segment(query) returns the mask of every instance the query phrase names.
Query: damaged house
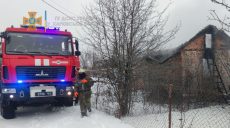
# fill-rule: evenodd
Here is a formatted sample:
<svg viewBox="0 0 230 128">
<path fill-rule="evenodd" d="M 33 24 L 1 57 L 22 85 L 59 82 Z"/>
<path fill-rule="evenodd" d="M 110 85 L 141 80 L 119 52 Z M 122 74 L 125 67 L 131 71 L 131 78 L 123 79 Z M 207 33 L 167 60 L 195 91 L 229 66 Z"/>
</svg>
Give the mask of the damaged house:
<svg viewBox="0 0 230 128">
<path fill-rule="evenodd" d="M 209 25 L 199 32 L 192 38 L 187 42 L 175 49 L 170 51 L 168 50 L 162 51 L 159 53 L 150 55 L 147 57 L 146 68 L 147 73 L 145 74 L 144 79 L 148 79 L 144 84 L 146 89 L 153 95 L 149 95 L 150 100 L 157 101 L 155 102 L 165 101 L 164 98 L 167 99 L 167 88 L 169 84 L 173 84 L 174 98 L 179 102 L 181 102 L 177 100 L 183 100 L 189 98 L 188 102 L 213 101 L 217 97 L 221 97 L 225 102 L 229 101 L 228 97 L 230 93 L 230 39 L 228 35 L 222 30 L 218 30 L 215 26 Z M 162 98 L 162 93 L 166 94 Z"/>
</svg>

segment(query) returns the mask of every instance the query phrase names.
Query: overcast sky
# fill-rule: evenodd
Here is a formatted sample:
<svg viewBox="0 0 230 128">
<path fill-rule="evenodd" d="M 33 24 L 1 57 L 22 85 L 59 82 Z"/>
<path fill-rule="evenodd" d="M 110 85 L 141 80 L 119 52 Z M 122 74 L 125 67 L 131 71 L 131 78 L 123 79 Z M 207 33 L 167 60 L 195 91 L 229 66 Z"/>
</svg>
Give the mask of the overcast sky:
<svg viewBox="0 0 230 128">
<path fill-rule="evenodd" d="M 210 16 L 209 10 L 214 9 L 220 14 L 226 14 L 224 8 L 220 6 L 216 5 L 208 0 L 158 0 L 160 8 L 165 7 L 169 2 L 173 2 L 167 13 L 171 16 L 170 17 L 168 23 L 167 28 L 171 28 L 177 24 L 181 22 L 181 28 L 177 34 L 175 39 L 169 42 L 167 48 L 175 47 L 183 43 L 191 38 L 198 32 L 206 26 L 210 24 L 216 25 L 218 27 L 219 25 L 212 21 L 208 20 L 208 16 Z M 65 16 L 43 3 L 41 0 L 0 0 L 0 32 L 4 31 L 6 27 L 13 25 L 17 27 L 21 25 L 23 16 L 28 17 L 27 11 L 34 11 L 38 12 L 37 16 L 44 16 L 44 11 L 47 10 L 48 14 L 48 22 L 55 24 L 62 24 L 60 29 L 67 29 L 72 32 L 74 36 L 80 35 L 81 31 L 73 21 L 66 19 L 65 20 Z M 73 17 L 81 14 L 84 7 L 88 5 L 95 0 L 46 0 L 46 1 Z M 68 11 L 64 9 L 67 7 Z"/>
</svg>

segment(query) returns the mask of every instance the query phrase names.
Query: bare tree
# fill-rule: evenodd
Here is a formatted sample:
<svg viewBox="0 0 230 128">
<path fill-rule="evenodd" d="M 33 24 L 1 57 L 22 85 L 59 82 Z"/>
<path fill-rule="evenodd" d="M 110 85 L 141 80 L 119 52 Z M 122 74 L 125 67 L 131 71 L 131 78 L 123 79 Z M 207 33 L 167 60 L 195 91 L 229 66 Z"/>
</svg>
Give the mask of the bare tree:
<svg viewBox="0 0 230 128">
<path fill-rule="evenodd" d="M 172 28 L 174 29 L 165 32 L 164 27 L 167 21 L 167 16 L 165 19 L 163 14 L 164 14 L 167 8 L 160 12 L 156 10 L 156 0 L 97 0 L 96 5 L 86 9 L 84 18 L 83 16 L 84 29 L 87 35 L 85 41 L 93 46 L 94 50 L 100 58 L 98 62 L 104 72 L 104 76 L 109 82 L 111 86 L 114 91 L 115 96 L 119 105 L 119 115 L 122 116 L 126 115 L 128 113 L 131 106 L 131 97 L 133 86 L 135 80 L 134 77 L 136 73 L 136 69 L 141 66 L 142 56 L 156 49 L 160 46 L 164 44 L 171 39 L 177 31 L 178 27 Z"/>
<path fill-rule="evenodd" d="M 89 50 L 84 50 L 86 51 L 82 51 L 82 55 L 80 56 L 81 66 L 82 67 L 86 69 L 92 69 L 94 67 L 96 59 L 96 55 L 93 51 Z"/>
<path fill-rule="evenodd" d="M 223 17 L 219 16 L 219 14 L 217 14 L 215 10 L 211 10 L 210 13 L 211 17 L 209 17 L 209 20 L 213 20 L 218 22 L 221 26 L 221 30 L 222 29 L 229 32 L 230 30 L 230 17 L 227 15 L 226 15 Z M 224 7 L 225 9 L 226 7 L 226 11 L 230 13 L 230 1 L 225 2 L 227 1 L 225 0 L 210 0 L 213 2 L 216 4 L 217 4 Z"/>
</svg>

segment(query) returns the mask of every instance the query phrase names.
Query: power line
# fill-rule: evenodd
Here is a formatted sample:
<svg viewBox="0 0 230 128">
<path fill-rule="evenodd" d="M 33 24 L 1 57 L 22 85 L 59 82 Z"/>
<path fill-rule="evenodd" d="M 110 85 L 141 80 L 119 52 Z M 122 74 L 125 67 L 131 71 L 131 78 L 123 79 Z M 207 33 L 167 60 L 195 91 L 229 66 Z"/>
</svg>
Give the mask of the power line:
<svg viewBox="0 0 230 128">
<path fill-rule="evenodd" d="M 68 15 L 64 12 L 55 7 L 49 3 L 44 0 L 41 1 L 43 2 L 52 8 L 64 15 L 77 23 L 79 23 L 79 22 L 75 20 L 75 19 Z"/>
<path fill-rule="evenodd" d="M 73 15 L 75 15 L 75 16 L 77 15 L 73 12 L 67 9 L 56 2 L 51 0 L 50 1 L 55 4 L 61 8 L 65 10 Z M 61 2 L 60 0 L 59 2 Z"/>
<path fill-rule="evenodd" d="M 40 0 L 52 8 L 64 15 L 72 20 L 78 24 L 80 24 L 80 22 L 70 16 L 64 12 L 55 7 L 49 3 L 44 0 Z M 79 40 L 81 40 L 80 38 Z"/>
</svg>

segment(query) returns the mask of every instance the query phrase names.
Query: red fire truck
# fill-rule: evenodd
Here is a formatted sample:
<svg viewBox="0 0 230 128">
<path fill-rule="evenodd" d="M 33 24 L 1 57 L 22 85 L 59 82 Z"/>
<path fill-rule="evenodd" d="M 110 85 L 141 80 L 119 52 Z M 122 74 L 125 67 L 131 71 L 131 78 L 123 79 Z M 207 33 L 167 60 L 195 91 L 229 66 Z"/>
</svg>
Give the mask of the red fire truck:
<svg viewBox="0 0 230 128">
<path fill-rule="evenodd" d="M 73 38 L 71 33 L 67 31 L 60 31 L 56 28 L 52 29 L 46 29 L 43 27 L 38 27 L 35 29 L 29 29 L 28 26 L 21 26 L 21 28 L 17 28 L 11 27 L 6 29 L 6 31 L 1 33 L 1 51 L 0 55 L 1 63 L 1 72 L 0 95 L 0 99 L 1 113 L 2 117 L 6 119 L 11 119 L 15 117 L 15 111 L 18 106 L 37 105 L 48 104 L 55 105 L 59 105 L 72 106 L 73 86 L 75 79 L 76 73 L 80 66 L 79 58 L 80 52 L 78 48 L 78 41 Z"/>
</svg>

